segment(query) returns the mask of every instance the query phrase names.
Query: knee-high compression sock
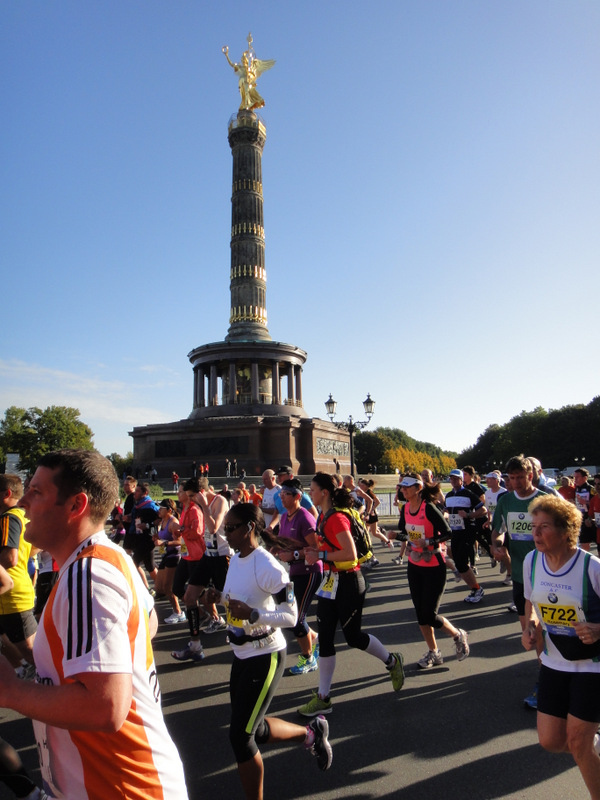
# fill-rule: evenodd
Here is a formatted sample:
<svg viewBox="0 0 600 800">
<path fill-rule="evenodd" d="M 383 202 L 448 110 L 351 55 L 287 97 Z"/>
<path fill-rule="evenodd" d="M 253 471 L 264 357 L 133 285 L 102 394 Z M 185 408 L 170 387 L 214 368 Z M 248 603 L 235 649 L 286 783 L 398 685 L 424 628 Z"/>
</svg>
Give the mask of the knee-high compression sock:
<svg viewBox="0 0 600 800">
<path fill-rule="evenodd" d="M 369 644 L 366 649 L 366 652 L 385 663 L 389 660 L 390 653 L 377 638 L 369 634 Z"/>
<path fill-rule="evenodd" d="M 328 697 L 330 692 L 336 663 L 336 655 L 331 656 L 321 656 L 319 659 L 319 695 L 323 698 Z"/>
</svg>

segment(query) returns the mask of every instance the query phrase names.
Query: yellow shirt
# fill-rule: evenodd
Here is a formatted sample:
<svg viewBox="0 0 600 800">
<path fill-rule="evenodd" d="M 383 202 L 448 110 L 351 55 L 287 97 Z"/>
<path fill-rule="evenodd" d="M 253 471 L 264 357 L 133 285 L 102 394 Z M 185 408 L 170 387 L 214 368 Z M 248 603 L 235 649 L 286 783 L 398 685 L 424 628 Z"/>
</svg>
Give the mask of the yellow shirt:
<svg viewBox="0 0 600 800">
<path fill-rule="evenodd" d="M 13 507 L 0 516 L 0 545 L 13 548 L 18 548 L 18 561 L 16 566 L 9 568 L 8 572 L 14 583 L 13 589 L 0 596 L 0 615 L 23 612 L 34 608 L 35 599 L 34 588 L 27 567 L 32 545 L 25 541 L 23 535 L 27 522 L 24 511 L 20 508 Z"/>
</svg>

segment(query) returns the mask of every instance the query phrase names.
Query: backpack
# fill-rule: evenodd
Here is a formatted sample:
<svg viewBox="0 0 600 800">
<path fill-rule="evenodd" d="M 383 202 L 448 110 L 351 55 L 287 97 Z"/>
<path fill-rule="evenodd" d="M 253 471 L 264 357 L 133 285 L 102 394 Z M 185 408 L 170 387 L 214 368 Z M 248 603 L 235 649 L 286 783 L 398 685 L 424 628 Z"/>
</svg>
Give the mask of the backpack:
<svg viewBox="0 0 600 800">
<path fill-rule="evenodd" d="M 357 553 L 357 559 L 360 565 L 373 557 L 370 535 L 362 519 L 355 509 L 332 507 L 323 517 L 320 528 L 319 534 L 330 547 L 336 549 L 334 545 L 326 538 L 324 531 L 325 523 L 333 513 L 343 513 L 350 521 L 351 534 L 354 541 Z"/>
</svg>

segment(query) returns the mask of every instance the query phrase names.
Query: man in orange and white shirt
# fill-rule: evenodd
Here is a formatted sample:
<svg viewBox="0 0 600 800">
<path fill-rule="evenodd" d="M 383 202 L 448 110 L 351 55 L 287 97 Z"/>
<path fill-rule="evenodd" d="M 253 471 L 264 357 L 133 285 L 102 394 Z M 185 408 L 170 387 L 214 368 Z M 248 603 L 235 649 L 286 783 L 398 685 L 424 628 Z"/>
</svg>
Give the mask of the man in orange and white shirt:
<svg viewBox="0 0 600 800">
<path fill-rule="evenodd" d="M 118 480 L 111 464 L 97 452 L 66 450 L 44 455 L 21 502 L 29 520 L 25 538 L 38 548 L 49 551 L 59 566 L 59 577 L 42 615 L 33 650 L 37 672 L 35 684 L 18 680 L 7 662 L 0 657 L 0 704 L 33 719 L 45 789 L 56 800 L 105 800 L 110 797 L 126 797 L 130 800 L 185 800 L 187 794 L 181 761 L 164 723 L 150 638 L 157 625 L 152 599 L 145 590 L 130 558 L 107 538 L 102 527 L 118 492 Z"/>
</svg>

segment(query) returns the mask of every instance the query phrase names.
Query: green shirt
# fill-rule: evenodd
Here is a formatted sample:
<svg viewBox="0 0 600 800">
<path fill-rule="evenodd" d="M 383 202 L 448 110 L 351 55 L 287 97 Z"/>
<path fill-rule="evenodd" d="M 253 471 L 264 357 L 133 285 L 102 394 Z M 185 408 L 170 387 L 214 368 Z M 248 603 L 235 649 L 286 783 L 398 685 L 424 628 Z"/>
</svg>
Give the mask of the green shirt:
<svg viewBox="0 0 600 800">
<path fill-rule="evenodd" d="M 492 521 L 493 530 L 500 532 L 504 523 L 508 532 L 504 535 L 510 537 L 509 548 L 512 565 L 512 580 L 523 584 L 523 562 L 526 555 L 535 549 L 532 531 L 532 517 L 528 510 L 531 501 L 536 497 L 544 493 L 534 488 L 533 493 L 525 498 L 520 498 L 513 492 L 506 492 L 499 497 Z"/>
</svg>

